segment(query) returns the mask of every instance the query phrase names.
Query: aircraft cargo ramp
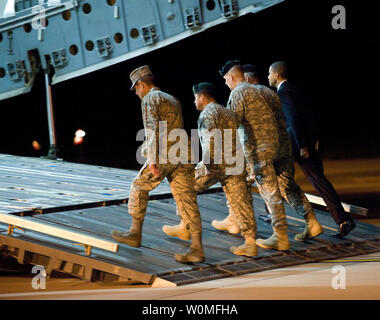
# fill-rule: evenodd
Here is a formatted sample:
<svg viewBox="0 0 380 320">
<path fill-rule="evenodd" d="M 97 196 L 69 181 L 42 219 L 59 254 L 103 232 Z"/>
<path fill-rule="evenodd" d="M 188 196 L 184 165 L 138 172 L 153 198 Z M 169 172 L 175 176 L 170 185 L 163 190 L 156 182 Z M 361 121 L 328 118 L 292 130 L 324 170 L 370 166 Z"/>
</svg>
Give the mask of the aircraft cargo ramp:
<svg viewBox="0 0 380 320">
<path fill-rule="evenodd" d="M 304 221 L 286 204 L 289 238 L 291 242 L 291 252 L 278 252 L 259 248 L 257 257 L 238 257 L 229 252 L 229 247 L 243 243 L 243 237 L 215 230 L 211 225 L 211 221 L 224 219 L 228 214 L 225 195 L 217 185 L 197 198 L 202 218 L 203 236 L 206 258 L 205 263 L 183 264 L 174 261 L 174 254 L 187 251 L 190 242 L 167 236 L 161 229 L 164 224 L 174 225 L 179 222 L 176 212 L 175 203 L 166 180 L 151 194 L 143 229 L 142 247 L 134 248 L 115 242 L 110 235 L 111 229 L 127 229 L 132 221 L 127 208 L 129 188 L 136 171 L 110 168 L 43 159 L 0 155 L 0 175 L 2 183 L 0 190 L 0 251 L 2 255 L 15 258 L 19 263 L 45 266 L 48 276 L 54 276 L 55 272 L 66 273 L 92 281 L 131 281 L 156 286 L 174 286 L 301 264 L 364 254 L 380 251 L 380 228 L 359 222 L 355 230 L 342 241 L 329 236 L 337 229 L 329 213 L 314 209 L 325 231 L 322 235 L 307 243 L 293 241 L 294 235 L 304 229 Z M 257 217 L 264 212 L 264 204 L 259 195 L 253 192 L 258 237 L 269 237 L 272 231 L 270 224 Z M 364 209 L 351 206 L 351 210 L 363 213 Z"/>
</svg>

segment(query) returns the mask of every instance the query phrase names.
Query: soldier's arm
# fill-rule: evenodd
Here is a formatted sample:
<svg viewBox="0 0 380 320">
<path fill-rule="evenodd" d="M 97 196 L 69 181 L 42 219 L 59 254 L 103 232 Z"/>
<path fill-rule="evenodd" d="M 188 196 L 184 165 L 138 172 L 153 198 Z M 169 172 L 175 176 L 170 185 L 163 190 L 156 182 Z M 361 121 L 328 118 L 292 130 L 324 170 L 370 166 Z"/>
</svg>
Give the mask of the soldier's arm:
<svg viewBox="0 0 380 320">
<path fill-rule="evenodd" d="M 150 164 L 158 164 L 159 140 L 159 116 L 158 112 L 159 104 L 159 98 L 152 95 L 145 101 L 144 106 L 144 110 L 146 122 L 146 131 L 151 133 L 148 137 L 146 145 L 147 147 L 147 158 Z"/>
<path fill-rule="evenodd" d="M 198 131 L 201 143 L 202 149 L 202 161 L 208 172 L 212 172 L 214 168 L 214 139 L 211 138 L 211 132 L 215 127 L 213 119 L 205 116 L 204 114 L 201 114 L 198 121 Z"/>
<path fill-rule="evenodd" d="M 243 97 L 241 93 L 234 91 L 236 92 L 232 92 L 229 100 L 227 104 L 227 108 L 233 111 L 239 123 L 241 123 L 242 120 L 244 115 L 244 101 Z"/>
</svg>

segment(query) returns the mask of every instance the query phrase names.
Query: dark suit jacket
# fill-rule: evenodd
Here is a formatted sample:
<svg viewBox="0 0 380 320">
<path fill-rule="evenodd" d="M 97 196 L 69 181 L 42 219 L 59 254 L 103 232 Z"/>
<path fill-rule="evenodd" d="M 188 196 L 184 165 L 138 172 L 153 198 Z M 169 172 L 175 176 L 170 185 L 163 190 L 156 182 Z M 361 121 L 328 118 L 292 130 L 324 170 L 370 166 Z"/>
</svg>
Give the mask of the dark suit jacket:
<svg viewBox="0 0 380 320">
<path fill-rule="evenodd" d="M 319 137 L 319 129 L 316 117 L 312 112 L 311 108 L 307 103 L 301 91 L 289 81 L 284 81 L 277 92 L 278 95 L 282 104 L 283 111 L 287 124 L 287 131 L 291 139 L 296 158 L 299 159 L 300 149 L 306 146 L 311 153 L 314 149 L 315 144 Z"/>
</svg>

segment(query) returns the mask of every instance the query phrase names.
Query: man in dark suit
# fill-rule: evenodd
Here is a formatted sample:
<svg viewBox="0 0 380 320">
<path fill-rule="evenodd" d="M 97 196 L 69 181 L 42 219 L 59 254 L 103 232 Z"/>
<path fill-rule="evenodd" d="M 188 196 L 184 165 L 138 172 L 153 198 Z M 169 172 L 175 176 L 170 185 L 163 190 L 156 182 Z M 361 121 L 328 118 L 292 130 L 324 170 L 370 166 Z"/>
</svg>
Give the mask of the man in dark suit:
<svg viewBox="0 0 380 320">
<path fill-rule="evenodd" d="M 287 125 L 287 131 L 291 139 L 295 158 L 308 180 L 320 194 L 326 204 L 328 209 L 338 226 L 338 232 L 332 235 L 338 238 L 342 238 L 355 228 L 355 224 L 351 216 L 344 211 L 339 198 L 333 186 L 325 176 L 323 170 L 323 166 L 321 158 L 321 149 L 319 136 L 319 129 L 313 116 L 300 90 L 287 79 L 287 64 L 284 62 L 275 62 L 270 66 L 268 78 L 270 86 L 277 88 L 277 93 L 281 102 Z"/>
<path fill-rule="evenodd" d="M 286 120 L 283 114 L 281 102 L 277 94 L 272 89 L 260 84 L 258 75 L 255 66 L 248 64 L 243 66 L 244 76 L 246 81 L 254 85 L 262 95 L 270 107 L 275 117 L 277 124 L 280 145 L 279 150 L 279 156 L 274 165 L 276 171 L 277 179 L 281 195 L 292 207 L 297 213 L 305 219 L 306 225 L 302 233 L 297 233 L 294 239 L 298 241 L 307 241 L 321 234 L 324 230 L 316 218 L 311 205 L 304 193 L 296 183 L 294 177 L 295 170 L 294 169 L 292 147 L 290 139 L 287 132 L 286 124 Z M 270 213 L 269 216 L 259 216 L 265 221 L 271 220 Z M 266 209 L 269 214 L 268 208 Z"/>
</svg>

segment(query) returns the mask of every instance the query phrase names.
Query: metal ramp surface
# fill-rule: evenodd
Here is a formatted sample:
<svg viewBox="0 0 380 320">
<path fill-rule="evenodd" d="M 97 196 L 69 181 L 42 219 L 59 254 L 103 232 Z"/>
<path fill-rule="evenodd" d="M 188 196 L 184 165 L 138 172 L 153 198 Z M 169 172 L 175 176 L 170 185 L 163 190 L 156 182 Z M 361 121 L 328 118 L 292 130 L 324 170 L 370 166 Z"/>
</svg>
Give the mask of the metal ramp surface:
<svg viewBox="0 0 380 320">
<path fill-rule="evenodd" d="M 335 230 L 335 224 L 329 214 L 319 210 L 315 210 L 324 228 L 324 234 L 308 243 L 301 243 L 293 240 L 295 234 L 304 229 L 304 221 L 286 204 L 289 227 L 288 231 L 292 252 L 279 252 L 259 249 L 257 258 L 237 257 L 228 251 L 230 246 L 242 244 L 243 238 L 239 235 L 233 235 L 215 230 L 211 225 L 213 219 L 222 220 L 228 213 L 225 196 L 216 185 L 206 194 L 198 195 L 198 203 L 201 212 L 206 259 L 204 263 L 185 265 L 174 261 L 174 254 L 187 251 L 190 242 L 166 236 L 161 229 L 164 224 L 177 224 L 176 207 L 166 180 L 151 193 L 143 230 L 142 248 L 133 248 L 123 244 L 116 244 L 109 234 L 114 229 L 127 229 L 132 221 L 127 208 L 130 185 L 137 172 L 132 170 L 126 170 L 35 158 L 0 155 L 0 214 L 4 222 L 0 224 L 0 253 L 4 256 L 13 257 L 21 264 L 44 265 L 48 275 L 53 276 L 55 271 L 71 274 L 92 281 L 134 281 L 155 286 L 179 285 L 317 261 L 380 251 L 380 228 L 357 222 L 357 228 L 344 240 L 335 239 L 328 235 Z M 270 225 L 257 217 L 264 212 L 264 204 L 257 193 L 253 193 L 258 233 L 258 237 L 268 237 L 273 232 Z"/>
<path fill-rule="evenodd" d="M 96 206 L 126 202 L 132 181 L 136 174 L 136 170 L 129 170 L 51 160 L 32 157 L 23 157 L 4 154 L 0 154 L 0 178 L 1 182 L 0 191 L 0 212 L 27 216 L 36 213 L 43 213 L 60 210 Z M 161 185 L 151 192 L 151 196 L 170 194 L 170 188 L 166 178 Z"/>
<path fill-rule="evenodd" d="M 120 243 L 118 252 L 109 252 L 101 249 L 93 248 L 90 257 L 74 242 L 28 230 L 22 231 L 16 229 L 12 235 L 6 235 L 7 225 L 0 224 L 0 241 L 6 254 L 15 257 L 18 262 L 45 266 L 49 275 L 53 270 L 67 273 L 93 281 L 119 281 L 132 280 L 154 286 L 165 286 L 180 285 L 283 267 L 380 251 L 380 228 L 357 222 L 357 228 L 344 240 L 336 240 L 328 234 L 334 230 L 334 224 L 330 216 L 323 212 L 317 211 L 318 217 L 324 228 L 324 234 L 306 244 L 294 241 L 294 234 L 303 230 L 304 224 L 290 207 L 286 206 L 289 225 L 288 232 L 292 251 L 286 253 L 259 249 L 257 257 L 252 258 L 235 256 L 229 252 L 229 246 L 241 244 L 244 239 L 238 235 L 233 235 L 215 230 L 211 225 L 212 219 L 223 219 L 228 213 L 223 192 L 197 196 L 202 216 L 204 242 L 206 258 L 205 262 L 186 265 L 174 261 L 174 253 L 187 251 L 190 242 L 166 236 L 161 230 L 163 224 L 176 224 L 179 220 L 175 214 L 175 203 L 173 199 L 153 200 L 149 202 L 147 215 L 144 223 L 142 248 L 133 248 Z M 130 224 L 131 219 L 125 204 L 36 215 L 27 218 L 56 225 L 62 228 L 79 231 L 111 241 L 110 232 L 116 228 L 127 228 Z M 272 231 L 270 224 L 257 219 L 259 237 L 269 237 Z M 257 217 L 263 211 L 263 203 L 258 195 L 254 195 L 255 212 Z"/>
<path fill-rule="evenodd" d="M 9 213 L 24 216 L 30 216 L 36 213 L 44 213 L 117 204 L 127 203 L 131 183 L 137 172 L 133 170 L 120 169 L 108 167 L 44 159 L 33 157 L 23 157 L 4 154 L 0 154 L 0 209 L 0 213 Z M 157 188 L 150 193 L 150 199 L 172 198 L 169 182 L 165 179 Z M 347 212 L 367 217 L 367 209 L 348 204 L 341 203 Z M 306 194 L 309 201 L 320 206 L 325 206 L 323 199 L 314 195 Z M 221 191 L 221 184 L 216 184 L 203 193 Z"/>
</svg>

